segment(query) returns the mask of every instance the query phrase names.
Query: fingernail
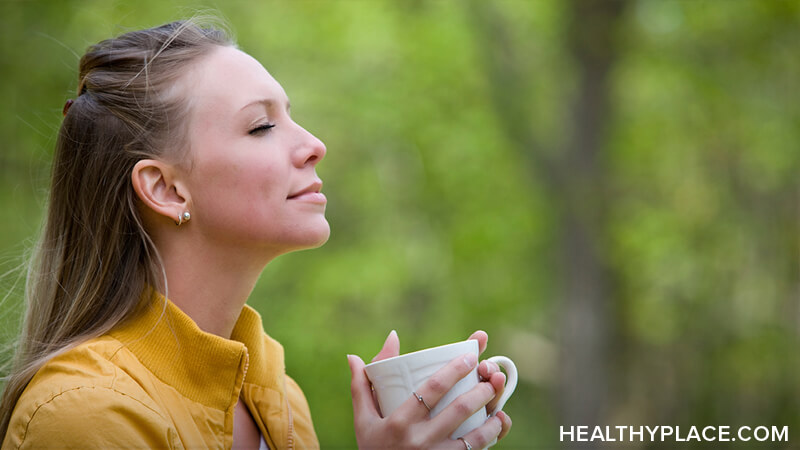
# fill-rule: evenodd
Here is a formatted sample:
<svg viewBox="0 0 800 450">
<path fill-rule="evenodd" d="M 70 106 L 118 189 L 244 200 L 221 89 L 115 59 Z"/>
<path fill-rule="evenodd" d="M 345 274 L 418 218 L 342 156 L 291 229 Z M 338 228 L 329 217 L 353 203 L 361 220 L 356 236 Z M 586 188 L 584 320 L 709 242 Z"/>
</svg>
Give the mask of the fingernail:
<svg viewBox="0 0 800 450">
<path fill-rule="evenodd" d="M 475 367 L 478 361 L 477 360 L 477 355 L 476 355 L 472 353 L 468 353 L 470 354 L 466 354 L 463 360 L 467 367 L 471 368 Z"/>
</svg>

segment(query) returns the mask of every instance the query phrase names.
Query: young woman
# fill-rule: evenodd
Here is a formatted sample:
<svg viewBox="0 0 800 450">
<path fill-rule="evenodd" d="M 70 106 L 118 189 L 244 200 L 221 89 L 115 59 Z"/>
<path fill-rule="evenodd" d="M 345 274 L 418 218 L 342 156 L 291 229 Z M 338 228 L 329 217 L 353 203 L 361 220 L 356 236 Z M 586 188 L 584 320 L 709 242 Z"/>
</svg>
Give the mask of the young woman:
<svg viewBox="0 0 800 450">
<path fill-rule="evenodd" d="M 322 245 L 329 235 L 322 184 L 314 169 L 327 153 L 324 144 L 292 120 L 285 91 L 256 60 L 238 49 L 225 33 L 187 20 L 125 34 L 90 47 L 80 62 L 78 96 L 67 102 L 57 142 L 46 222 L 27 283 L 27 310 L 15 362 L 2 397 L 2 448 L 319 448 L 306 400 L 297 384 L 285 374 L 283 347 L 265 334 L 259 315 L 245 304 L 262 269 L 279 254 Z M 478 370 L 484 381 L 432 420 L 427 410 L 477 363 L 474 358 L 453 360 L 418 391 L 425 403 L 414 397 L 389 417 L 379 416 L 359 357 L 349 355 L 356 434 L 360 448 L 479 448 L 510 429 L 510 419 L 502 412 L 460 440 L 449 440 L 449 434 L 474 411 L 492 402 L 505 379 L 494 364 L 481 363 Z M 400 344 L 392 332 L 378 358 L 396 355 Z M 487 337 L 479 331 L 473 335 L 484 349 Z"/>
</svg>

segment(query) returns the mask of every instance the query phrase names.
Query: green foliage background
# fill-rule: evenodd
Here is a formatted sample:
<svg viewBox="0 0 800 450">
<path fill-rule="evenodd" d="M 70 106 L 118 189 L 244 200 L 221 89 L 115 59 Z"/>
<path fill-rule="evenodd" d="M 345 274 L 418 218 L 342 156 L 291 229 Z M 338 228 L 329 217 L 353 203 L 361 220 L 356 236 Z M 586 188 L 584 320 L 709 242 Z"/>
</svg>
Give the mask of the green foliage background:
<svg viewBox="0 0 800 450">
<path fill-rule="evenodd" d="M 136 1 L 0 1 L 0 218 L 0 260 L 5 300 L 0 308 L 4 341 L 13 340 L 21 306 L 24 257 L 36 236 L 46 198 L 49 164 L 64 101 L 75 94 L 78 58 L 88 45 L 128 30 L 162 24 L 209 8 L 229 21 L 241 48 L 260 60 L 290 94 L 294 118 L 328 144 L 328 154 L 317 170 L 325 181 L 332 238 L 323 248 L 284 256 L 268 266 L 249 302 L 262 313 L 268 332 L 286 347 L 288 370 L 306 391 L 323 448 L 354 448 L 346 353 L 372 358 L 391 329 L 397 329 L 405 352 L 466 338 L 476 328 L 490 333 L 489 354 L 506 354 L 516 361 L 522 374 L 518 391 L 506 407 L 515 427 L 500 448 L 557 448 L 562 400 L 561 361 L 568 360 L 560 325 L 565 291 L 559 253 L 559 211 L 566 199 L 530 168 L 526 154 L 557 155 L 568 137 L 579 72 L 566 44 L 568 2 L 553 0 L 493 0 L 488 2 L 502 25 L 502 43 L 478 25 L 485 10 L 478 2 L 452 0 Z M 800 186 L 798 182 L 800 127 L 800 2 L 772 0 L 630 0 L 614 32 L 618 47 L 608 86 L 613 113 L 603 125 L 599 172 L 609 193 L 578 200 L 605 211 L 592 236 L 611 274 L 607 399 L 599 425 L 789 425 L 791 442 L 767 445 L 797 448 L 800 419 L 800 263 Z M 523 88 L 493 85 L 486 49 L 494 57 L 509 57 Z M 525 149 L 506 130 L 527 129 L 537 144 Z M 500 111 L 491 98 L 499 87 L 512 100 Z M 642 443 L 628 448 L 669 448 L 672 444 Z"/>
</svg>

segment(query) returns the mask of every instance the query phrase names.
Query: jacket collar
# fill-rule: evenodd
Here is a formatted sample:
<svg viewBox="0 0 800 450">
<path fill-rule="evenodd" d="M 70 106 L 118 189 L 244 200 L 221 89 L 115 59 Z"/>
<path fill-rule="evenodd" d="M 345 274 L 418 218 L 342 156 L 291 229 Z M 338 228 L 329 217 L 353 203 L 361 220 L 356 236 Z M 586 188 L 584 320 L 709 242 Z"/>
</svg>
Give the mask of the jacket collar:
<svg viewBox="0 0 800 450">
<path fill-rule="evenodd" d="M 277 391 L 284 395 L 284 356 L 282 346 L 264 333 L 260 315 L 252 308 L 245 305 L 235 325 L 231 339 L 227 339 L 202 331 L 191 318 L 170 301 L 153 289 L 145 289 L 141 306 L 134 316 L 123 322 L 109 333 L 126 347 L 161 381 L 173 387 L 186 397 L 192 400 L 220 410 L 227 410 L 238 396 L 244 381 Z"/>
</svg>

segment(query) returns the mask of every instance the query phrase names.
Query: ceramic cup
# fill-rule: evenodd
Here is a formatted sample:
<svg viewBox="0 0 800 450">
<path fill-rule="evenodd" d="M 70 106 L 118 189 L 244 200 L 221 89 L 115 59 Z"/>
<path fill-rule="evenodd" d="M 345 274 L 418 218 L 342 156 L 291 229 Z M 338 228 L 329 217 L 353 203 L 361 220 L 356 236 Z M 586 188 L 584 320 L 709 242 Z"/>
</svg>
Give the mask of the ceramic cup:
<svg viewBox="0 0 800 450">
<path fill-rule="evenodd" d="M 472 353 L 478 356 L 478 343 L 475 339 L 422 350 L 379 361 L 366 365 L 366 373 L 373 386 L 382 413 L 385 418 L 404 402 L 412 397 L 412 393 L 421 387 L 429 377 L 452 360 L 465 354 Z M 513 362 L 505 356 L 495 356 L 487 359 L 502 367 L 507 375 L 507 381 L 503 393 L 494 410 L 488 413 L 484 407 L 467 419 L 450 437 L 454 439 L 461 437 L 484 423 L 488 417 L 499 411 L 514 392 L 517 382 L 517 370 Z M 479 377 L 476 367 L 466 376 L 457 382 L 431 410 L 430 416 L 434 417 L 460 395 L 469 391 L 479 383 Z"/>
</svg>

